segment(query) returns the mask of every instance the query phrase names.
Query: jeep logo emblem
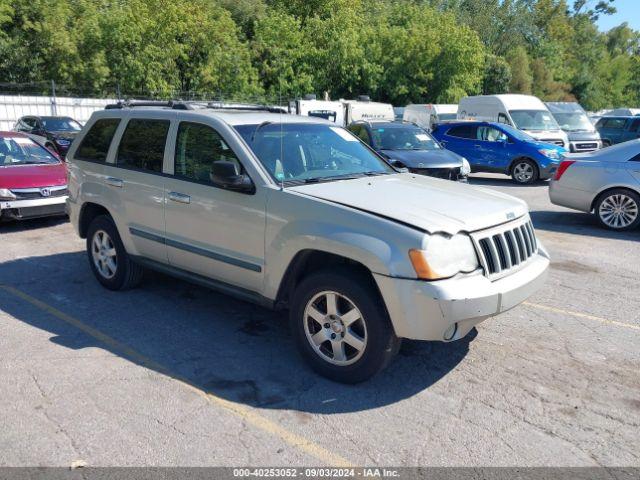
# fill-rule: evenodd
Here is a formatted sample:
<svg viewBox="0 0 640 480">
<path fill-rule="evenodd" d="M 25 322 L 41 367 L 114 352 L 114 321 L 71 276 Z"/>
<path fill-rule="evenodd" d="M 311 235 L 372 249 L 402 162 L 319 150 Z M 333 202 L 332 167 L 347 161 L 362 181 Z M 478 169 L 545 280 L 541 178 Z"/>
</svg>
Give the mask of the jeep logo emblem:
<svg viewBox="0 0 640 480">
<path fill-rule="evenodd" d="M 506 216 L 508 220 L 515 219 L 515 214 L 512 212 L 508 212 L 506 215 Z"/>
</svg>

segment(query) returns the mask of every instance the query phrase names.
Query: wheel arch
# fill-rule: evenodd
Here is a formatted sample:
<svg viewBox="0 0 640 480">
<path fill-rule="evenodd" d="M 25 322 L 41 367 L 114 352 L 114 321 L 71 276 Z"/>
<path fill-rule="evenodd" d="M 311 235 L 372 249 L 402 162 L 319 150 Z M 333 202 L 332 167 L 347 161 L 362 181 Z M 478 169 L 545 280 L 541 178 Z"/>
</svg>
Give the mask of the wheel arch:
<svg viewBox="0 0 640 480">
<path fill-rule="evenodd" d="M 338 254 L 316 249 L 305 249 L 300 251 L 293 257 L 286 270 L 280 283 L 275 303 L 276 308 L 280 309 L 284 308 L 288 308 L 290 299 L 297 286 L 308 275 L 315 272 L 339 266 L 345 267 L 346 266 L 360 272 L 368 278 L 382 300 L 381 294 L 374 279 L 372 271 L 366 266 L 360 262 Z"/>
<path fill-rule="evenodd" d="M 513 169 L 516 163 L 523 160 L 528 160 L 532 162 L 535 166 L 539 175 L 540 170 L 540 167 L 538 163 L 535 159 L 530 156 L 524 155 L 519 155 L 513 159 L 509 165 L 507 172 L 510 175 L 514 174 L 513 173 Z"/>
<path fill-rule="evenodd" d="M 594 197 L 591 203 L 590 211 L 594 211 L 597 204 L 601 197 L 609 192 L 613 190 L 617 190 L 622 189 L 631 191 L 640 196 L 640 188 L 635 188 L 629 185 L 623 184 L 619 184 L 621 185 L 608 186 L 599 191 Z"/>
<path fill-rule="evenodd" d="M 89 226 L 93 220 L 95 218 L 100 215 L 107 215 L 113 219 L 113 217 L 107 208 L 102 205 L 92 202 L 87 202 L 82 205 L 79 216 L 78 225 L 78 231 L 81 238 L 86 238 Z"/>
</svg>

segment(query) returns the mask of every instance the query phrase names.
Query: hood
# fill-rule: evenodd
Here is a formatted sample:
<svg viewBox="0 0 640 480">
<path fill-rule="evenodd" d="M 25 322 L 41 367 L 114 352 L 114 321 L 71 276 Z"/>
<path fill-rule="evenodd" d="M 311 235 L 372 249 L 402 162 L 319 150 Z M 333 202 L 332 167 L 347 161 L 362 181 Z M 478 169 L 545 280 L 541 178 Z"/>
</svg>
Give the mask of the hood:
<svg viewBox="0 0 640 480">
<path fill-rule="evenodd" d="M 570 141 L 599 141 L 601 138 L 599 133 L 595 130 L 591 131 L 570 132 L 568 131 L 566 132 Z"/>
<path fill-rule="evenodd" d="M 542 141 L 553 139 L 558 139 L 567 140 L 567 134 L 563 130 L 557 129 L 559 130 L 522 130 L 526 133 L 537 140 Z"/>
<path fill-rule="evenodd" d="M 471 232 L 504 223 L 527 214 L 528 210 L 526 203 L 508 195 L 492 190 L 451 181 L 407 173 L 378 176 L 290 187 L 287 190 L 341 204 L 407 224 L 430 233 L 442 232 L 452 234 L 462 231 Z"/>
<path fill-rule="evenodd" d="M 438 150 L 381 150 L 379 151 L 392 160 L 399 160 L 405 164 L 408 168 L 453 168 L 462 166 L 462 158 L 453 152 L 443 149 Z"/>
<path fill-rule="evenodd" d="M 65 139 L 71 141 L 76 137 L 79 132 L 61 131 L 49 131 L 48 133 L 54 138 L 61 139 Z"/>
<path fill-rule="evenodd" d="M 22 165 L 6 166 L 0 167 L 0 188 L 12 189 L 25 188 L 34 188 L 52 186 L 66 185 L 67 181 L 66 174 L 66 167 L 64 163 L 56 163 L 58 164 L 38 165 Z"/>
</svg>

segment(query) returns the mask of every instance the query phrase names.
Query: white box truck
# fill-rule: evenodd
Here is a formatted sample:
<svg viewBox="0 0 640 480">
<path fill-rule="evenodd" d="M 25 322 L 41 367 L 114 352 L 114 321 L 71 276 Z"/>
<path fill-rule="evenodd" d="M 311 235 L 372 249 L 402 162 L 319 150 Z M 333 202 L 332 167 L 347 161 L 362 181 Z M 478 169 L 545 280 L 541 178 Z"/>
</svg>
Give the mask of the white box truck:
<svg viewBox="0 0 640 480">
<path fill-rule="evenodd" d="M 417 124 L 417 125 L 430 131 L 435 124 L 453 120 L 457 118 L 458 105 L 454 104 L 410 104 L 405 107 L 403 115 L 403 120 Z"/>
<path fill-rule="evenodd" d="M 499 95 L 469 96 L 461 99 L 458 109 L 457 119 L 475 120 L 504 123 L 524 131 L 538 141 L 559 145 L 569 150 L 569 142 L 567 134 L 560 128 L 556 120 L 542 101 L 535 96 L 515 94 L 503 94 Z"/>
<path fill-rule="evenodd" d="M 390 121 L 395 121 L 395 113 L 392 104 L 374 102 L 370 101 L 368 96 L 360 95 L 357 100 L 340 100 L 344 106 L 345 112 L 345 127 L 356 121 L 364 120 L 365 121 L 383 120 Z"/>
<path fill-rule="evenodd" d="M 331 121 L 341 126 L 345 126 L 345 109 L 343 103 L 339 101 L 321 100 L 317 100 L 315 95 L 307 95 L 302 99 L 291 101 L 289 109 L 291 113 L 299 115 L 321 118 Z"/>
</svg>

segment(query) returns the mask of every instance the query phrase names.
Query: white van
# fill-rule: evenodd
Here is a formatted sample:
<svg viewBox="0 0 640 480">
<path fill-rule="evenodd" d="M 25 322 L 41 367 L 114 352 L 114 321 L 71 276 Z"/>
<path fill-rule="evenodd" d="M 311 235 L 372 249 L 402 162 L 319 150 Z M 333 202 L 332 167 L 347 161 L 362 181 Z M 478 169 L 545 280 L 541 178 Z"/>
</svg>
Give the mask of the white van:
<svg viewBox="0 0 640 480">
<path fill-rule="evenodd" d="M 340 100 L 344 106 L 345 116 L 345 126 L 349 125 L 354 122 L 362 120 L 367 121 L 382 120 L 395 121 L 395 113 L 392 104 L 374 102 L 370 101 L 369 97 L 363 95 L 358 97 L 358 100 Z"/>
<path fill-rule="evenodd" d="M 569 150 L 569 142 L 567 134 L 560 128 L 556 120 L 542 101 L 535 96 L 515 94 L 503 94 L 501 95 L 471 96 L 461 99 L 458 109 L 457 119 L 487 121 L 507 124 L 524 131 L 531 136 L 542 142 L 556 144 Z"/>
<path fill-rule="evenodd" d="M 290 102 L 289 112 L 294 114 L 318 118 L 322 118 L 333 122 L 341 126 L 345 126 L 345 109 L 343 103 L 339 101 L 316 100 L 315 95 L 309 95 L 304 98 Z"/>
<path fill-rule="evenodd" d="M 431 130 L 435 124 L 456 119 L 457 117 L 458 105 L 452 104 L 410 104 L 405 107 L 402 120 L 414 123 L 423 128 Z"/>
</svg>

